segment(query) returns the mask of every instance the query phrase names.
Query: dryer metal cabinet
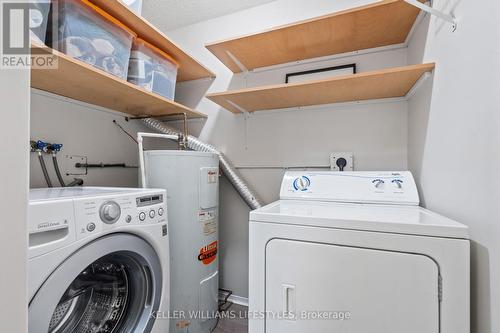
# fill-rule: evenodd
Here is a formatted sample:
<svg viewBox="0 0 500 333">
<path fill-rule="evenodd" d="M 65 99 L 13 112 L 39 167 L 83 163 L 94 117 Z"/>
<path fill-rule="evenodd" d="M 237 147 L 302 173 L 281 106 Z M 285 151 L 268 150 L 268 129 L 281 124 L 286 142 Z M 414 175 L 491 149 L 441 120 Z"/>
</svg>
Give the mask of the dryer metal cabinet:
<svg viewBox="0 0 500 333">
<path fill-rule="evenodd" d="M 379 333 L 469 333 L 469 244 L 467 227 L 417 206 L 418 196 L 411 173 L 346 173 L 324 172 L 304 173 L 290 172 L 285 175 L 281 190 L 281 200 L 250 213 L 250 333 L 320 332 Z"/>
</svg>

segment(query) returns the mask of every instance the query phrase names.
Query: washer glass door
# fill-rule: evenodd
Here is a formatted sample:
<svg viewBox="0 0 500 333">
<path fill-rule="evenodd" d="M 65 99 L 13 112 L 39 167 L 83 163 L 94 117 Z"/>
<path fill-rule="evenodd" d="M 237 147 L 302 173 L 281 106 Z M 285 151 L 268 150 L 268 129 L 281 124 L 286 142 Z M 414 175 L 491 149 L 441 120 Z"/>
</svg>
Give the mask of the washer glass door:
<svg viewBox="0 0 500 333">
<path fill-rule="evenodd" d="M 159 260 L 151 246 L 139 237 L 123 234 L 118 234 L 100 239 L 84 247 L 69 258 L 50 276 L 31 301 L 29 311 L 29 332 L 58 333 L 106 333 L 147 332 L 155 322 L 151 314 L 158 309 L 161 295 L 161 270 Z M 77 272 L 75 265 L 81 267 Z"/>
</svg>

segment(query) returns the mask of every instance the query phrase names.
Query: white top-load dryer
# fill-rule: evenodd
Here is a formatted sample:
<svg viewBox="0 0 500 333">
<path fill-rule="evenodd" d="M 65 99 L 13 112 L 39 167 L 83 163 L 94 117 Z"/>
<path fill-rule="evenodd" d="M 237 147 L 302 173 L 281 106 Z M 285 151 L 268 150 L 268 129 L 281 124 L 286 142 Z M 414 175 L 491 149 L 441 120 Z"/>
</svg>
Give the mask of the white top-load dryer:
<svg viewBox="0 0 500 333">
<path fill-rule="evenodd" d="M 139 332 L 168 333 L 169 327 L 168 315 L 170 291 L 169 287 L 170 275 L 166 195 L 166 190 L 86 187 L 82 188 L 65 188 L 35 189 L 30 191 L 28 222 L 29 234 L 28 267 L 29 333 L 80 333 L 95 332 L 106 333 Z"/>
<path fill-rule="evenodd" d="M 410 172 L 326 172 L 286 172 L 281 189 L 280 200 L 250 213 L 250 265 L 249 289 L 250 333 L 334 332 L 341 333 L 469 333 L 470 286 L 470 249 L 468 227 L 420 207 L 417 188 Z"/>
</svg>

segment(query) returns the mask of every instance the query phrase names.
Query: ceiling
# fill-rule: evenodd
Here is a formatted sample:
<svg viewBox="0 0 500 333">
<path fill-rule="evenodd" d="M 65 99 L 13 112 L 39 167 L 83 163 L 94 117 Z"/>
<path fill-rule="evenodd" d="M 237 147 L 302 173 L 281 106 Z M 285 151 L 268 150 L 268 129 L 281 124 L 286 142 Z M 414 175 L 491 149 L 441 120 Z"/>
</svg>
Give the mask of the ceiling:
<svg viewBox="0 0 500 333">
<path fill-rule="evenodd" d="M 256 6 L 274 1 L 276 0 L 143 0 L 143 8 L 142 12 L 143 16 L 160 28 L 161 30 L 166 31 L 175 29 L 213 18 L 225 15 Z"/>
</svg>

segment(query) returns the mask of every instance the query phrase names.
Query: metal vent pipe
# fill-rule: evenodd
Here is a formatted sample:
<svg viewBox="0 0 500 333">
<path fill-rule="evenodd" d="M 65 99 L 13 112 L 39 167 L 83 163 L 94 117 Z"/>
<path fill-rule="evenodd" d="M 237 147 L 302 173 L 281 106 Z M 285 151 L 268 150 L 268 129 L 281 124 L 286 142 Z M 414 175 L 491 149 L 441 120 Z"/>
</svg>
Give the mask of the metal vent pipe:
<svg viewBox="0 0 500 333">
<path fill-rule="evenodd" d="M 239 173 L 229 160 L 228 160 L 224 154 L 211 145 L 203 142 L 197 138 L 189 134 L 187 142 L 187 147 L 192 150 L 213 153 L 219 156 L 220 166 L 224 174 L 229 180 L 236 190 L 252 210 L 262 207 L 262 203 L 258 198 L 253 191 L 242 178 Z M 182 136 L 184 134 L 167 126 L 162 122 L 152 118 L 146 118 L 142 120 L 148 127 L 162 134 Z"/>
</svg>

